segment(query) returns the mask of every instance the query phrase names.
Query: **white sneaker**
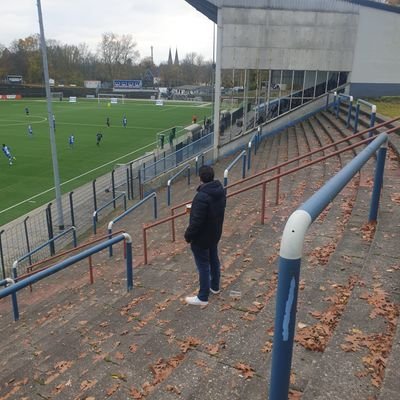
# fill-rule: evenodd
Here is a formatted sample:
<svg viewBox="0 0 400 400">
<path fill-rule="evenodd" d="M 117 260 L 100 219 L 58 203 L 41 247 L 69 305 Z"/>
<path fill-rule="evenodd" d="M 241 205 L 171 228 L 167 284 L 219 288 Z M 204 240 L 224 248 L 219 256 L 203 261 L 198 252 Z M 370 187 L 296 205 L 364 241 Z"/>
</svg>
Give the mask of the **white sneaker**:
<svg viewBox="0 0 400 400">
<path fill-rule="evenodd" d="M 210 292 L 213 294 L 218 295 L 216 294 L 220 294 L 221 290 L 214 290 L 210 288 Z"/>
<path fill-rule="evenodd" d="M 193 297 L 188 296 L 184 298 L 187 304 L 194 305 L 204 306 L 208 305 L 208 301 L 204 301 L 200 300 L 197 296 L 193 296 Z"/>
</svg>

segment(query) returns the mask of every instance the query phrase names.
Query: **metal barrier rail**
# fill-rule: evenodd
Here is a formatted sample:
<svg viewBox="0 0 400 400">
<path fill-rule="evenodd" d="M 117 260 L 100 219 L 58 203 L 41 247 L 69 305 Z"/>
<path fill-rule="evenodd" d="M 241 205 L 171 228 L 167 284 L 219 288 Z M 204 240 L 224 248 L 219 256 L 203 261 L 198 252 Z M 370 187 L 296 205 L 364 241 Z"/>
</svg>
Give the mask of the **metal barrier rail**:
<svg viewBox="0 0 400 400">
<path fill-rule="evenodd" d="M 190 177 L 191 171 L 190 164 L 187 164 L 179 171 L 168 180 L 167 185 L 167 205 L 170 206 L 171 202 L 171 185 L 173 181 L 174 180 L 187 170 L 187 175 L 188 185 L 190 185 Z"/>
<path fill-rule="evenodd" d="M 248 164 L 247 167 L 248 171 L 251 167 L 251 150 L 254 142 L 254 155 L 256 155 L 257 151 L 257 149 L 261 140 L 261 136 L 262 132 L 261 126 L 258 126 L 257 131 L 252 137 L 248 143 L 247 163 Z"/>
<path fill-rule="evenodd" d="M 232 183 L 227 185 L 227 189 L 231 188 L 249 181 L 271 172 L 278 170 L 278 174 L 280 173 L 280 169 L 292 163 L 308 157 L 317 153 L 324 151 L 329 148 L 335 147 L 339 144 L 350 141 L 351 139 L 359 137 L 369 132 L 373 129 L 381 128 L 394 122 L 400 119 L 400 116 L 388 121 L 381 123 L 373 128 L 366 129 L 358 133 L 348 137 L 339 140 L 306 153 L 274 166 L 258 172 L 244 179 Z M 171 215 L 173 215 L 175 210 L 184 206 L 191 203 L 191 201 L 187 201 L 171 208 Z M 390 133 L 397 129 L 390 129 L 388 132 Z"/>
<path fill-rule="evenodd" d="M 17 292 L 22 289 L 33 284 L 74 264 L 106 248 L 123 240 L 126 241 L 126 251 L 127 255 L 126 260 L 127 288 L 128 293 L 133 289 L 133 278 L 132 255 L 132 240 L 129 234 L 125 233 L 117 236 L 82 252 L 58 263 L 58 264 L 36 273 L 18 282 L 13 283 L 0 291 L 0 299 L 10 295 L 12 296 L 12 301 L 14 317 L 15 322 L 19 319 L 19 313 L 17 299 Z"/>
<path fill-rule="evenodd" d="M 247 154 L 246 150 L 243 150 L 228 166 L 224 171 L 224 182 L 225 192 L 227 189 L 228 181 L 228 177 L 230 169 L 232 169 L 241 158 L 243 159 L 242 168 L 242 179 L 246 178 L 245 177 L 246 171 L 246 160 Z"/>
<path fill-rule="evenodd" d="M 80 245 L 74 248 L 60 253 L 54 256 L 40 261 L 31 265 L 26 268 L 26 273 L 18 276 L 17 281 L 18 281 L 50 267 L 49 266 L 45 266 L 41 268 L 37 269 L 36 268 L 42 265 L 56 260 L 68 254 L 70 254 L 87 247 L 91 245 L 99 242 L 105 239 L 109 238 L 109 235 L 104 235 L 88 242 Z M 89 280 L 90 284 L 94 284 L 93 269 L 92 259 L 90 255 L 88 258 L 89 262 Z M 113 235 L 121 234 L 126 232 L 123 230 L 119 230 L 121 231 L 114 232 Z M 126 246 L 124 241 L 124 258 L 126 258 Z M 30 286 L 31 292 L 32 290 L 32 286 Z"/>
<path fill-rule="evenodd" d="M 145 266 L 148 262 L 147 249 L 147 231 L 151 228 L 173 220 L 187 214 L 186 211 L 185 211 L 178 214 L 167 217 L 164 218 L 158 221 L 151 224 L 144 224 L 142 229 L 143 235 L 144 256 L 144 262 Z"/>
<path fill-rule="evenodd" d="M 147 165 L 142 165 L 140 172 L 141 183 L 143 184 L 161 174 L 167 172 L 172 169 L 194 157 L 197 155 L 212 149 L 213 143 L 213 133 L 210 133 L 197 140 L 181 148 L 161 159 Z"/>
<path fill-rule="evenodd" d="M 77 243 L 76 230 L 75 226 L 72 226 L 59 234 L 55 236 L 51 239 L 27 253 L 13 262 L 12 268 L 13 272 L 13 279 L 17 279 L 17 273 L 16 269 L 19 263 L 28 258 L 29 258 L 31 266 L 31 256 L 41 250 L 47 246 L 51 243 L 54 243 L 58 239 L 64 236 L 68 233 L 72 231 L 74 247 L 77 247 Z"/>
<path fill-rule="evenodd" d="M 356 107 L 356 111 L 354 125 L 354 132 L 357 132 L 359 116 L 360 109 L 360 105 L 362 104 L 367 106 L 371 108 L 370 122 L 370 126 L 371 128 L 375 125 L 377 107 L 373 104 L 366 101 L 362 99 L 358 99 L 357 102 Z M 371 137 L 373 135 L 373 131 L 371 129 L 370 134 Z"/>
<path fill-rule="evenodd" d="M 353 96 L 347 95 L 342 93 L 338 94 L 335 91 L 334 95 L 336 100 L 335 102 L 336 108 L 336 118 L 340 117 L 339 116 L 340 103 L 340 99 L 343 99 L 349 103 L 348 112 L 347 118 L 346 127 L 350 126 L 351 117 L 353 105 Z"/>
<path fill-rule="evenodd" d="M 326 207 L 375 153 L 378 149 L 378 161 L 375 172 L 374 191 L 378 194 L 371 199 L 371 209 L 378 209 L 379 195 L 381 190 L 388 137 L 387 133 L 382 133 L 371 143 L 294 212 L 289 218 L 285 226 L 281 242 L 280 251 L 277 294 L 275 323 L 272 359 L 271 380 L 269 396 L 270 400 L 288 399 L 291 364 L 293 348 L 300 269 L 302 253 L 306 231 Z"/>
<path fill-rule="evenodd" d="M 123 213 L 108 223 L 108 229 L 107 227 L 109 237 L 111 238 L 112 234 L 112 232 L 113 224 L 119 221 L 139 207 L 143 204 L 148 200 L 152 198 L 154 198 L 154 218 L 157 219 L 157 196 L 156 192 L 152 192 L 144 198 L 134 205 L 128 209 Z M 112 244 L 109 247 L 109 254 L 110 258 L 113 255 Z"/>
<path fill-rule="evenodd" d="M 106 208 L 108 206 L 112 203 L 116 204 L 115 203 L 117 199 L 118 200 L 121 197 L 125 198 L 124 199 L 124 209 L 126 212 L 127 206 L 126 193 L 122 192 L 124 193 L 121 193 L 117 196 L 109 201 L 101 207 L 93 212 L 93 231 L 95 235 L 97 232 L 97 228 L 98 216 L 99 212 Z"/>
<path fill-rule="evenodd" d="M 308 157 L 315 154 L 330 148 L 335 147 L 339 144 L 350 141 L 351 139 L 359 137 L 371 131 L 371 130 L 386 126 L 398 120 L 400 120 L 400 116 L 387 121 L 375 126 L 374 128 L 369 128 L 362 131 L 358 133 L 339 140 L 306 153 L 274 166 L 261 171 L 246 178 L 230 184 L 226 187 L 228 189 L 256 178 L 273 171 L 278 170 L 278 174 L 280 173 L 280 169 L 292 163 Z M 392 132 L 392 130 L 389 131 Z"/>
<path fill-rule="evenodd" d="M 231 193 L 227 194 L 227 198 L 232 197 L 252 189 L 262 186 L 261 215 L 261 220 L 260 222 L 263 226 L 265 219 L 266 186 L 269 183 L 291 174 L 315 164 L 319 163 L 337 155 L 365 144 L 371 142 L 374 138 L 367 138 L 363 140 L 339 150 L 333 152 L 328 155 L 323 156 L 299 166 L 278 174 L 272 177 L 256 183 Z M 148 260 L 147 251 L 147 230 L 155 226 L 171 221 L 172 230 L 171 231 L 172 241 L 175 241 L 175 227 L 174 220 L 186 214 L 186 211 L 182 212 L 178 214 L 174 214 L 174 210 L 183 206 L 191 203 L 190 201 L 188 202 L 179 204 L 171 209 L 172 215 L 156 222 L 150 225 L 143 225 L 144 261 L 146 265 Z M 392 133 L 400 129 L 400 127 L 396 127 L 387 131 L 386 134 Z M 240 181 L 230 186 L 234 186 L 245 181 Z M 280 189 L 278 185 L 276 189 Z M 277 198 L 279 193 L 277 191 Z M 396 118 L 400 120 L 400 117 Z"/>
<path fill-rule="evenodd" d="M 197 177 L 199 170 L 199 163 L 198 163 L 200 156 L 201 158 L 201 166 L 204 166 L 205 156 L 206 152 L 202 152 L 202 153 L 196 156 L 195 159 L 195 173 Z"/>
</svg>

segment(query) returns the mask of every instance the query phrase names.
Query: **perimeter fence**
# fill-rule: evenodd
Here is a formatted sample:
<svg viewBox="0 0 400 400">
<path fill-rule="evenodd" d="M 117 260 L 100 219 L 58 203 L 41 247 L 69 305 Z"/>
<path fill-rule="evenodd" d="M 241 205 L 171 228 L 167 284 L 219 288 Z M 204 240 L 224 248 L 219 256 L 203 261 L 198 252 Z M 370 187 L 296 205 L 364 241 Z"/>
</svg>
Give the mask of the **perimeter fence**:
<svg viewBox="0 0 400 400">
<path fill-rule="evenodd" d="M 158 176 L 165 174 L 182 164 L 194 159 L 196 155 L 206 153 L 213 143 L 213 134 L 208 134 L 193 142 L 188 138 L 182 138 L 160 150 L 156 150 L 125 164 L 116 164 L 111 172 L 101 176 L 82 186 L 62 196 L 62 205 L 64 225 L 64 229 L 75 226 L 78 237 L 86 234 L 93 225 L 93 214 L 101 209 L 101 214 L 97 215 L 97 224 L 105 222 L 124 207 L 124 202 L 120 199 L 125 196 L 130 204 L 144 198 L 144 183 Z M 54 238 L 60 231 L 58 224 L 59 217 L 57 207 L 52 203 L 48 203 L 25 216 L 2 227 L 0 231 L 0 261 L 1 271 L 0 276 L 4 279 L 11 276 L 11 267 L 14 261 L 22 257 L 33 249 Z M 27 266 L 55 254 L 62 249 L 72 245 L 71 239 L 65 235 L 52 246 L 45 247 L 24 261 Z"/>
</svg>

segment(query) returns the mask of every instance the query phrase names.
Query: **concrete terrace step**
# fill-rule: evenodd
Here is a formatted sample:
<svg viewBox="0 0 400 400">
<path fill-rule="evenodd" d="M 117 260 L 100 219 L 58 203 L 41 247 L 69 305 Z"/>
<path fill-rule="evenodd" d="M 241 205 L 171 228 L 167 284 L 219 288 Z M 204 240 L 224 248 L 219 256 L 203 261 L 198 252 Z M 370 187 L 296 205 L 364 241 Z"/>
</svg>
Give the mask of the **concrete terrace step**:
<svg viewBox="0 0 400 400">
<path fill-rule="evenodd" d="M 397 364 L 398 352 L 398 341 L 395 335 L 398 330 L 397 322 L 400 298 L 398 281 L 395 277 L 398 273 L 398 228 L 400 224 L 400 215 L 393 210 L 397 208 L 396 195 L 400 182 L 398 171 L 399 165 L 398 160 L 390 160 L 386 172 L 386 178 L 390 184 L 386 185 L 383 191 L 379 216 L 373 243 L 365 261 L 360 266 L 360 270 L 346 310 L 338 325 L 335 333 L 316 368 L 318 372 L 308 385 L 302 399 L 312 399 L 375 398 L 390 399 L 393 394 L 398 392 L 398 373 L 393 366 Z M 346 240 L 343 245 L 348 257 L 354 253 L 356 240 Z M 386 363 L 388 366 L 381 394 L 379 393 L 385 373 Z M 368 195 L 364 203 L 369 203 Z M 387 362 L 391 351 L 392 354 Z"/>
<path fill-rule="evenodd" d="M 132 293 L 125 293 L 123 262 L 120 249 L 111 261 L 106 253 L 99 255 L 99 267 L 94 286 L 85 284 L 77 289 L 63 291 L 58 299 L 50 297 L 39 305 L 28 305 L 19 324 L 5 329 L 4 333 L 22 340 L 24 334 L 29 335 L 29 341 L 21 348 L 13 348 L 13 357 L 7 357 L 7 372 L 1 373 L 0 395 L 9 400 L 27 398 L 70 399 L 139 398 L 168 400 L 173 398 L 196 399 L 265 399 L 267 391 L 275 305 L 276 263 L 283 226 L 289 214 L 318 187 L 331 171 L 320 167 L 301 171 L 292 179 L 282 179 L 281 186 L 284 195 L 280 205 L 274 206 L 274 193 L 270 189 L 266 225 L 259 225 L 259 191 L 245 193 L 228 201 L 226 227 L 220 248 L 223 270 L 221 295 L 211 297 L 207 308 L 186 306 L 183 302 L 183 296 L 197 291 L 197 276 L 190 251 L 180 235 L 175 244 L 170 244 L 168 228 L 156 229 L 151 234 L 153 240 L 163 244 L 158 250 L 152 252 L 150 265 L 135 266 L 134 276 L 135 288 Z M 348 284 L 348 280 L 355 270 L 360 271 L 365 263 L 363 258 L 369 247 L 360 234 L 368 202 L 369 189 L 353 183 L 339 196 L 310 230 L 310 237 L 306 242 L 300 297 L 298 321 L 311 325 L 314 321 L 308 313 L 312 311 L 323 313 L 330 304 L 324 297 L 332 297 Z M 255 159 L 254 170 L 282 161 L 328 140 L 327 134 L 297 127 L 265 141 Z M 310 352 L 297 344 L 294 355 L 294 381 L 292 388 L 305 394 L 314 387 L 312 376 L 319 374 L 319 365 L 323 365 L 325 354 Z M 315 264 L 315 249 L 334 242 L 336 248 L 327 265 Z M 146 217 L 142 214 L 126 222 L 125 228 L 133 231 L 135 240 L 140 239 L 136 226 Z M 177 195 L 193 197 L 194 187 L 188 187 L 183 180 L 177 183 Z M 32 315 L 44 307 L 54 310 L 40 323 Z M 353 318 L 346 308 L 331 341 L 335 342 L 342 321 Z M 394 206 L 392 199 L 400 182 L 393 179 L 393 191 L 384 201 Z M 385 282 L 395 292 L 391 272 L 386 272 Z M 176 227 L 182 230 L 187 222 L 182 218 Z M 240 298 L 230 296 L 230 291 L 241 291 Z M 392 208 L 381 216 L 390 220 Z M 330 167 L 339 165 L 340 159 L 334 158 Z M 390 252 L 391 265 L 395 264 L 396 256 Z M 376 246 L 376 252 L 382 257 L 382 249 Z M 346 218 L 354 202 L 350 220 Z M 366 287 L 376 288 L 366 279 Z M 111 264 L 118 269 L 105 268 Z M 11 338 L 6 344 L 13 346 Z M 329 343 L 326 352 L 332 351 Z"/>
</svg>

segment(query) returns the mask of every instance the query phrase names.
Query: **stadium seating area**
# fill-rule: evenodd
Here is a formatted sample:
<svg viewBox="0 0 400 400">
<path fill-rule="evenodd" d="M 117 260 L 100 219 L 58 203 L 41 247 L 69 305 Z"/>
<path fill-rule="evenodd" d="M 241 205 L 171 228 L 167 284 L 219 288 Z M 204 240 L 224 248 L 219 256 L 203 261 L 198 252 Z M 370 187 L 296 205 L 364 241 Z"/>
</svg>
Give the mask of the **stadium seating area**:
<svg viewBox="0 0 400 400">
<path fill-rule="evenodd" d="M 228 199 L 224 232 L 220 247 L 223 268 L 221 294 L 212 296 L 207 307 L 190 307 L 183 302 L 184 297 L 197 291 L 197 277 L 190 250 L 182 238 L 188 217 L 176 220 L 177 241 L 171 242 L 170 224 L 159 225 L 148 232 L 149 265 L 143 262 L 142 224 L 153 220 L 151 203 L 139 213 L 131 215 L 117 225 L 133 236 L 134 254 L 134 290 L 127 294 L 122 247 L 115 246 L 113 259 L 104 252 L 93 257 L 94 285 L 89 284 L 87 262 L 82 262 L 19 293 L 20 320 L 13 323 L 10 298 L 0 300 L 1 369 L 0 399 L 148 399 L 155 400 L 190 399 L 267 399 L 270 370 L 277 278 L 277 261 L 282 231 L 288 216 L 304 201 L 350 160 L 361 149 L 356 149 L 281 178 L 278 205 L 276 201 L 276 183 L 267 185 L 267 204 L 264 224 L 260 223 L 261 189 L 246 192 Z M 374 159 L 370 161 L 319 217 L 307 234 L 301 271 L 296 334 L 292 366 L 290 399 L 355 399 L 393 400 L 398 398 L 400 339 L 398 325 L 400 260 L 397 246 L 400 221 L 400 136 L 392 133 L 385 171 L 385 180 L 377 225 L 367 223 L 374 172 Z M 322 112 L 301 123 L 263 141 L 253 161 L 251 174 L 351 135 L 352 131 L 345 127 L 345 113 L 338 120 L 329 112 Z M 198 183 L 193 179 L 189 187 L 183 176 L 174 189 L 174 205 L 191 200 Z M 215 167 L 217 178 L 222 181 L 224 169 L 237 154 L 218 161 Z M 168 216 L 170 211 L 166 204 L 166 189 L 157 192 L 161 202 L 160 217 Z M 241 179 L 241 168 L 232 169 L 231 182 Z M 333 150 L 325 150 L 295 165 L 329 154 Z M 99 236 L 106 233 L 106 225 L 98 228 Z"/>
</svg>

